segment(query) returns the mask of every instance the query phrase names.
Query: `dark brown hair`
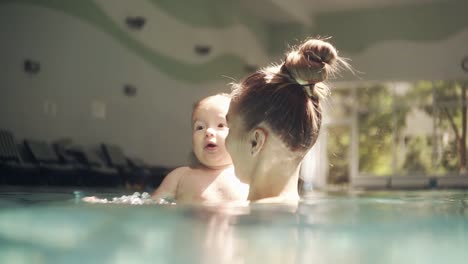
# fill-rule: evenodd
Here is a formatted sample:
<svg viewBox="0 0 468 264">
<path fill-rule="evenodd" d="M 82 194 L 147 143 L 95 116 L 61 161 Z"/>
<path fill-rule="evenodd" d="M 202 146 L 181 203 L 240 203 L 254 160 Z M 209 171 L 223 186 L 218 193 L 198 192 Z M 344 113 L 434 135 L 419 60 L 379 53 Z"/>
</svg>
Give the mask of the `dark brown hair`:
<svg viewBox="0 0 468 264">
<path fill-rule="evenodd" d="M 293 151 L 306 151 L 312 147 L 317 139 L 320 130 L 322 117 L 320 101 L 329 94 L 329 88 L 322 82 L 344 67 L 350 69 L 349 64 L 343 59 L 339 57 L 335 48 L 329 43 L 320 39 L 308 39 L 298 46 L 293 48 L 287 53 L 284 61 L 279 65 L 274 65 L 259 71 L 245 78 L 241 83 L 233 85 L 231 107 L 232 111 L 241 116 L 246 131 L 253 129 L 261 123 L 266 124 Z"/>
</svg>

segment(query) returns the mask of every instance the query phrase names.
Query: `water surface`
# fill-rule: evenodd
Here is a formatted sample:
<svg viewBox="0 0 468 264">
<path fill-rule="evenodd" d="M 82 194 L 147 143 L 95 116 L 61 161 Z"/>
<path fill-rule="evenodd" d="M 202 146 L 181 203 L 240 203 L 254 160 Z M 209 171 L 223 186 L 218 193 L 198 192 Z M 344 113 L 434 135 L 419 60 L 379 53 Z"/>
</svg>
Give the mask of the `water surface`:
<svg viewBox="0 0 468 264">
<path fill-rule="evenodd" d="M 465 263 L 468 258 L 468 191 L 350 192 L 332 193 L 318 192 L 307 196 L 295 210 L 285 206 L 258 204 L 247 207 L 239 206 L 218 206 L 154 204 L 92 204 L 80 202 L 83 195 L 95 195 L 110 200 L 133 194 L 118 190 L 32 189 L 2 189 L 0 196 L 0 263 L 262 263 Z"/>
</svg>

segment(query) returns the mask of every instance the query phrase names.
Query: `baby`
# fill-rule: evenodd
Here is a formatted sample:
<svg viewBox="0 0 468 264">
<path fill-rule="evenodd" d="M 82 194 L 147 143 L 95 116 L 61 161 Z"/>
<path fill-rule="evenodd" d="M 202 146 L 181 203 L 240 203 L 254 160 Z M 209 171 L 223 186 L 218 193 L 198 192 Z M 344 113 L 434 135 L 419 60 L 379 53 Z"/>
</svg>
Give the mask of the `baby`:
<svg viewBox="0 0 468 264">
<path fill-rule="evenodd" d="M 168 174 L 160 185 L 154 192 L 151 197 L 155 200 L 166 199 L 175 199 L 177 203 L 198 202 L 213 202 L 245 200 L 248 193 L 248 186 L 240 182 L 235 176 L 231 158 L 225 147 L 225 140 L 229 131 L 226 121 L 226 115 L 229 108 L 230 98 L 228 94 L 217 94 L 217 95 L 206 97 L 195 104 L 192 114 L 192 146 L 193 152 L 197 160 L 197 165 L 177 168 Z"/>
</svg>

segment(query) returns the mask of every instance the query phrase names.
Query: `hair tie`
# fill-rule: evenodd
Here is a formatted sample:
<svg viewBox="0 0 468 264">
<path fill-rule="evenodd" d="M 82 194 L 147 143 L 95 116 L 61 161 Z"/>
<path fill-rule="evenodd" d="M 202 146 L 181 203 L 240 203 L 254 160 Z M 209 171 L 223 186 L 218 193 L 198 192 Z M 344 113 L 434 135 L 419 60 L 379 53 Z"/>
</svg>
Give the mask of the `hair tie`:
<svg viewBox="0 0 468 264">
<path fill-rule="evenodd" d="M 291 73 L 284 64 L 283 64 L 280 70 L 280 71 L 284 73 L 294 82 L 303 87 L 307 94 L 310 98 L 317 99 L 313 92 L 314 92 L 315 84 L 317 84 L 313 82 L 309 83 L 305 82 L 300 82 L 303 80 L 298 80 L 293 77 Z"/>
<path fill-rule="evenodd" d="M 312 98 L 316 99 L 313 93 L 313 91 L 315 87 L 315 83 L 311 83 L 307 84 L 301 84 L 301 86 L 303 86 L 306 92 L 310 98 Z"/>
</svg>

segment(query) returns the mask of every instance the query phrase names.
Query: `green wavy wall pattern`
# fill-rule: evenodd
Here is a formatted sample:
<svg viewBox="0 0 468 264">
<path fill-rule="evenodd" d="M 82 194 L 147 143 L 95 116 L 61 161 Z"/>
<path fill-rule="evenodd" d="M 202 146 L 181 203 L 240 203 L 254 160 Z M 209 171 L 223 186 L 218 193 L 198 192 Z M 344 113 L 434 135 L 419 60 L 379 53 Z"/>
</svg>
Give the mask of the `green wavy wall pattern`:
<svg viewBox="0 0 468 264">
<path fill-rule="evenodd" d="M 424 5 L 387 8 L 379 8 L 360 10 L 350 10 L 316 15 L 314 28 L 309 28 L 296 24 L 281 24 L 267 25 L 243 10 L 233 1 L 210 0 L 186 1 L 182 4 L 169 0 L 150 0 L 153 5 L 188 25 L 210 28 L 223 28 L 237 23 L 241 23 L 248 27 L 257 37 L 271 55 L 282 53 L 288 42 L 310 35 L 318 35 L 333 36 L 333 41 L 343 51 L 350 53 L 361 52 L 368 47 L 380 42 L 388 40 L 431 41 L 442 40 L 468 27 L 468 20 L 465 13 L 468 9 L 468 1 L 462 0 L 449 0 L 442 2 L 429 3 Z M 226 54 L 215 58 L 207 63 L 193 65 L 180 62 L 166 55 L 147 48 L 129 34 L 120 29 L 92 0 L 44 0 L 40 1 L 28 0 L 0 0 L 0 4 L 26 4 L 35 5 L 60 11 L 93 25 L 110 36 L 159 70 L 171 78 L 189 82 L 201 82 L 218 79 L 223 75 L 227 75 L 238 78 L 245 74 L 245 62 L 240 57 Z"/>
<path fill-rule="evenodd" d="M 155 52 L 145 47 L 131 36 L 122 30 L 110 20 L 108 16 L 100 10 L 98 6 L 91 0 L 82 0 L 78 1 L 72 0 L 49 0 L 45 1 L 23 0 L 1 0 L 0 3 L 5 4 L 11 3 L 16 4 L 29 4 L 36 5 L 61 11 L 67 14 L 81 19 L 105 32 L 133 52 L 137 54 L 160 71 L 174 79 L 190 82 L 201 82 L 219 79 L 224 75 L 232 76 L 237 78 L 245 74 L 245 62 L 238 57 L 230 55 L 226 55 L 220 56 L 207 63 L 195 65 L 185 64 L 172 59 L 169 57 Z"/>
<path fill-rule="evenodd" d="M 435 41 L 445 39 L 454 34 L 468 28 L 468 1 L 464 0 L 445 0 L 447 1 L 429 3 L 425 5 L 375 9 L 367 10 L 358 10 L 343 12 L 337 12 L 318 15 L 316 27 L 319 34 L 329 35 L 334 36 L 334 41 L 340 44 L 341 49 L 353 53 L 361 52 L 366 48 L 379 42 L 390 40 L 404 40 L 426 42 Z"/>
<path fill-rule="evenodd" d="M 175 17 L 181 22 L 191 26 L 199 27 L 220 29 L 235 25 L 236 24 L 243 24 L 253 32 L 266 51 L 269 51 L 270 41 L 270 26 L 260 21 L 254 15 L 238 5 L 236 1 L 228 0 L 207 0 L 185 1 L 161 0 L 149 0 L 155 7 Z M 257 1 L 265 1 L 263 0 L 254 0 Z"/>
<path fill-rule="evenodd" d="M 188 24 L 207 27 L 225 27 L 237 22 L 243 23 L 256 34 L 268 32 L 268 36 L 261 37 L 267 51 L 272 55 L 282 53 L 289 43 L 295 40 L 310 36 L 333 36 L 333 41 L 344 51 L 351 53 L 361 52 L 368 47 L 387 40 L 432 41 L 441 40 L 468 27 L 467 13 L 468 9 L 468 0 L 448 0 L 437 2 L 427 3 L 423 5 L 410 5 L 381 8 L 371 8 L 319 13 L 312 19 L 315 23 L 313 27 L 307 27 L 296 23 L 283 24 L 279 23 L 261 28 L 255 29 L 255 23 L 249 22 L 254 19 L 246 10 L 242 10 L 231 1 L 221 0 L 200 0 L 182 4 L 169 0 L 150 0 L 159 8 Z"/>
<path fill-rule="evenodd" d="M 236 5 L 235 1 L 215 0 L 178 1 L 168 0 L 148 0 L 157 8 L 163 10 L 187 24 L 199 27 L 214 28 L 224 28 L 232 25 L 238 22 L 243 23 L 246 16 L 241 13 L 238 6 Z"/>
</svg>

